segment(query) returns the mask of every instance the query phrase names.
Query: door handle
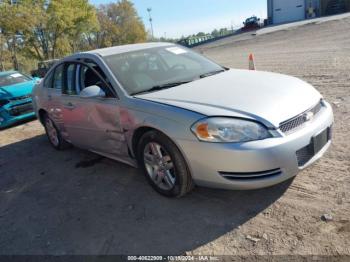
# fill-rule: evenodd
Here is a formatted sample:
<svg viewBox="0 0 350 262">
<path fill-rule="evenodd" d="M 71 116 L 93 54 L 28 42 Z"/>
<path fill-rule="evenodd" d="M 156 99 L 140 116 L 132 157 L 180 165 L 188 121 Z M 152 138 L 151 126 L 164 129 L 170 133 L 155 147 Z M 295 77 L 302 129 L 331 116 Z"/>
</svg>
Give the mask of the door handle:
<svg viewBox="0 0 350 262">
<path fill-rule="evenodd" d="M 64 104 L 64 107 L 68 109 L 68 110 L 72 110 L 76 108 L 74 104 L 70 102 L 66 103 L 68 104 Z"/>
</svg>

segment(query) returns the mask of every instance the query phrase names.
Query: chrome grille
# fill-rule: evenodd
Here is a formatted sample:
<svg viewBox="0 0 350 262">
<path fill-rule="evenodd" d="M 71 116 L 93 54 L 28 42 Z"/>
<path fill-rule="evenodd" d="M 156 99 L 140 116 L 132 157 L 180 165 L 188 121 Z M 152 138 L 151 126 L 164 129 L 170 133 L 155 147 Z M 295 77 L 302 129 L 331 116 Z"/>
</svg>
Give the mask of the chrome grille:
<svg viewBox="0 0 350 262">
<path fill-rule="evenodd" d="M 304 166 L 307 162 L 309 162 L 314 155 L 314 151 L 312 145 L 307 145 L 309 146 L 306 146 L 296 152 L 298 164 L 299 168 L 300 167 Z"/>
<path fill-rule="evenodd" d="M 233 172 L 219 172 L 220 175 L 225 178 L 231 180 L 240 180 L 257 179 L 266 178 L 274 176 L 281 175 L 282 173 L 281 169 L 279 168 L 276 169 L 263 171 L 257 172 L 239 172 L 241 173 Z"/>
<path fill-rule="evenodd" d="M 32 103 L 25 103 L 27 104 L 18 105 L 14 106 L 9 109 L 9 114 L 13 116 L 17 116 L 25 114 L 32 112 L 33 112 L 33 107 Z"/>
<path fill-rule="evenodd" d="M 287 133 L 291 132 L 297 128 L 301 126 L 309 120 L 307 117 L 307 113 L 312 113 L 314 117 L 315 116 L 319 113 L 323 105 L 321 100 L 319 103 L 312 108 L 301 114 L 291 119 L 281 123 L 279 127 L 280 129 L 283 133 Z"/>
</svg>

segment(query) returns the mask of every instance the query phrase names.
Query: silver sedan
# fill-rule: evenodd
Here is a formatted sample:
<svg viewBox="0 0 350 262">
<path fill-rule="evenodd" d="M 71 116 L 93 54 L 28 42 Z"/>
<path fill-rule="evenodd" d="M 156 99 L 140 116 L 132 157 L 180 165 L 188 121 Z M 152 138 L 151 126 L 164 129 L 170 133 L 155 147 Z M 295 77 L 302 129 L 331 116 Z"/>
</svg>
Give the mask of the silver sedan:
<svg viewBox="0 0 350 262">
<path fill-rule="evenodd" d="M 273 73 L 225 68 L 190 50 L 170 43 L 149 43 L 114 47 L 75 54 L 60 61 L 48 72 L 44 80 L 34 88 L 33 101 L 37 116 L 44 126 L 50 142 L 57 150 L 73 145 L 143 169 L 147 179 L 155 190 L 166 196 L 179 197 L 190 191 L 194 185 L 231 189 L 252 189 L 270 186 L 289 179 L 321 157 L 330 145 L 333 120 L 332 108 L 312 86 L 296 78 Z"/>
</svg>

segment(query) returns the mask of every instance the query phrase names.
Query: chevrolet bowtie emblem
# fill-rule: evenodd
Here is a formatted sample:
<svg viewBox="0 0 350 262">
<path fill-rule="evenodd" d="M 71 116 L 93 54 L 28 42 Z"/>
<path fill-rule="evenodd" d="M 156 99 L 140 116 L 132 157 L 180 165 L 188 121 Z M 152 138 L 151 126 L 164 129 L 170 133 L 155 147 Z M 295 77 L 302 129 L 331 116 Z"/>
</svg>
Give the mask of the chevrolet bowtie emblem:
<svg viewBox="0 0 350 262">
<path fill-rule="evenodd" d="M 314 115 L 314 113 L 312 112 L 308 112 L 304 114 L 304 117 L 305 121 L 309 121 L 313 119 Z"/>
</svg>

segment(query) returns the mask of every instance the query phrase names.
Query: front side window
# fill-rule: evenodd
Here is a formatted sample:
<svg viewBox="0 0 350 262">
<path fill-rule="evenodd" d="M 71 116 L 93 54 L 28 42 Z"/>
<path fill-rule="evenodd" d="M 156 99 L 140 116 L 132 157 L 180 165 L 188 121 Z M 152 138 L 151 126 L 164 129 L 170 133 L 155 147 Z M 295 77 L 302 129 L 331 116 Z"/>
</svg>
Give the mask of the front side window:
<svg viewBox="0 0 350 262">
<path fill-rule="evenodd" d="M 80 67 L 80 90 L 82 90 L 87 87 L 95 85 L 100 86 L 98 87 L 103 88 L 103 83 L 99 76 L 90 68 L 84 65 Z"/>
<path fill-rule="evenodd" d="M 128 94 L 134 94 L 144 92 L 158 86 L 179 82 L 184 82 L 193 81 L 208 73 L 225 69 L 206 58 L 188 49 L 173 45 L 174 46 L 159 47 L 113 55 L 105 57 L 105 61 L 126 90 Z"/>
<path fill-rule="evenodd" d="M 0 87 L 8 86 L 30 81 L 31 80 L 33 80 L 29 77 L 17 72 L 12 72 L 14 73 L 11 73 L 0 75 Z"/>
<path fill-rule="evenodd" d="M 111 90 L 109 86 L 106 86 L 105 82 L 109 83 L 109 82 L 102 70 L 96 65 L 88 65 L 92 67 L 89 67 L 85 65 L 80 65 L 78 70 L 77 85 L 79 86 L 79 90 L 82 90 L 87 87 L 92 86 L 99 86 L 105 93 L 107 98 L 108 97 L 115 97 Z M 95 73 L 97 72 L 98 74 Z"/>
<path fill-rule="evenodd" d="M 77 65 L 75 64 L 69 64 L 66 69 L 66 83 L 65 88 L 63 92 L 66 94 L 71 95 L 77 95 L 78 93 L 78 91 L 76 87 L 76 69 Z"/>
</svg>

